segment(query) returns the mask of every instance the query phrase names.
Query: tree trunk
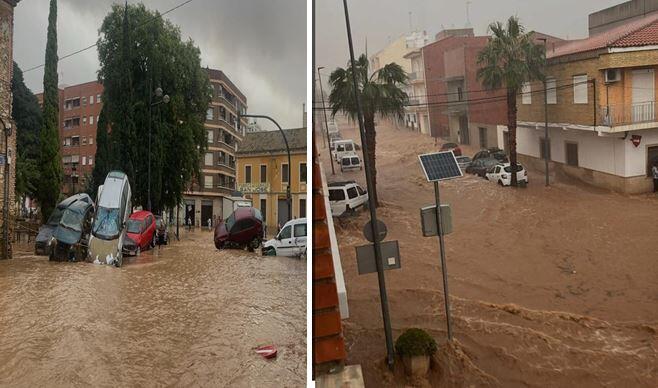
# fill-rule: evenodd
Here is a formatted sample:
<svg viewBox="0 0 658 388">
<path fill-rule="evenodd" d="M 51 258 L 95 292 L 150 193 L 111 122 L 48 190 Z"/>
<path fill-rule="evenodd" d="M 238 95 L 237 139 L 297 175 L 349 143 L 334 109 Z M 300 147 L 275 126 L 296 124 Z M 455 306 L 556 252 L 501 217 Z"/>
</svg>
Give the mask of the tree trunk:
<svg viewBox="0 0 658 388">
<path fill-rule="evenodd" d="M 377 193 L 377 180 L 376 157 L 376 136 L 374 114 L 364 114 L 364 118 L 365 136 L 367 144 L 368 154 L 363 156 L 368 159 L 368 163 L 372 178 L 373 186 L 369 188 L 369 195 L 372 196 L 377 207 L 380 206 Z"/>
<path fill-rule="evenodd" d="M 511 187 L 517 187 L 517 175 L 516 171 L 517 159 L 517 153 L 516 148 L 517 144 L 516 140 L 517 120 L 517 108 L 516 91 L 512 89 L 507 89 L 508 129 L 509 135 L 508 137 L 510 157 L 511 177 Z"/>
</svg>

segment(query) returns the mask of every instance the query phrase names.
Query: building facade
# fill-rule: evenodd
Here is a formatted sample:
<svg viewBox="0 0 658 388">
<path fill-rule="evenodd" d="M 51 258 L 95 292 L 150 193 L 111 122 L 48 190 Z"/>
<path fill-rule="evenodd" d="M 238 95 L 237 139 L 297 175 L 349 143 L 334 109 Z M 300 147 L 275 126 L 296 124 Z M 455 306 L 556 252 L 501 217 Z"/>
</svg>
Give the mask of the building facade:
<svg viewBox="0 0 658 388">
<path fill-rule="evenodd" d="M 292 199 L 292 218 L 306 217 L 307 159 L 306 128 L 284 129 L 290 150 L 292 168 L 289 167 L 285 144 L 280 131 L 264 131 L 246 134 L 238 153 L 237 173 L 238 183 L 238 191 L 251 200 L 254 207 L 259 209 L 263 215 L 269 236 L 275 234 L 279 225 L 283 226 L 288 220 L 287 190 L 289 186 Z"/>
<path fill-rule="evenodd" d="M 0 151 L 2 155 L 0 167 L 2 171 L 0 182 L 0 191 L 3 204 L 1 213 L 3 229 L 0 238 L 0 259 L 12 258 L 11 239 L 15 217 L 15 209 L 13 205 L 15 200 L 15 167 L 16 143 L 16 130 L 11 119 L 12 115 L 12 102 L 11 83 L 13 72 L 13 24 L 14 8 L 19 0 L 0 0 L 0 123 L 2 127 L 2 134 L 0 134 Z"/>
<path fill-rule="evenodd" d="M 188 189 L 183 196 L 183 207 L 180 212 L 181 222 L 186 223 L 188 220 L 196 226 L 208 226 L 208 219 L 214 224 L 219 220 L 224 219 L 232 213 L 236 187 L 236 154 L 240 143 L 244 137 L 243 131 L 247 124 L 246 118 L 242 118 L 238 126 L 238 113 L 245 114 L 247 109 L 247 100 L 244 95 L 222 71 L 214 69 L 206 69 L 212 88 L 212 99 L 207 111 L 205 125 L 207 136 L 207 149 L 202 159 L 200 168 L 201 174 L 200 180 L 191 182 Z"/>
<path fill-rule="evenodd" d="M 424 68 L 422 49 L 416 48 L 403 57 L 411 62 L 411 71 L 408 75 L 407 93 L 409 97 L 408 104 L 405 108 L 405 126 L 413 130 L 419 131 L 424 134 L 429 134 L 429 119 L 427 103 L 427 94 L 425 85 Z"/>
<path fill-rule="evenodd" d="M 656 115 L 656 98 L 658 79 L 658 14 L 654 14 L 629 22 L 583 40 L 572 41 L 548 51 L 547 86 L 547 99 L 544 99 L 543 86 L 540 82 L 528 83 L 518 101 L 518 130 L 517 135 L 518 151 L 526 162 L 543 170 L 544 146 L 544 101 L 548 110 L 549 142 L 549 158 L 553 173 L 571 176 L 593 185 L 626 193 L 646 192 L 652 190 L 651 166 L 658 164 L 658 119 Z"/>
</svg>

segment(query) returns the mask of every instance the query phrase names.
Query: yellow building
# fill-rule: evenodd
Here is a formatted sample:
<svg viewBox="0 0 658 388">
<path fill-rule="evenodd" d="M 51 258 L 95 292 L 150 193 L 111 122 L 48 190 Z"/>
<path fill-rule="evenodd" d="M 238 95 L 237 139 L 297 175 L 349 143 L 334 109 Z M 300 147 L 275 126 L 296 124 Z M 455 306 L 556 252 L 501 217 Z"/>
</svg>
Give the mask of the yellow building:
<svg viewBox="0 0 658 388">
<path fill-rule="evenodd" d="M 278 131 L 266 131 L 247 133 L 240 145 L 237 154 L 237 190 L 252 201 L 253 206 L 261 211 L 265 220 L 268 235 L 273 235 L 277 230 L 279 223 L 282 227 L 288 220 L 288 206 L 286 198 L 287 189 L 289 184 L 292 198 L 292 218 L 306 217 L 307 154 L 306 133 L 306 128 L 284 130 L 290 149 L 292 168 L 289 168 L 286 149 L 282 134 Z"/>
</svg>

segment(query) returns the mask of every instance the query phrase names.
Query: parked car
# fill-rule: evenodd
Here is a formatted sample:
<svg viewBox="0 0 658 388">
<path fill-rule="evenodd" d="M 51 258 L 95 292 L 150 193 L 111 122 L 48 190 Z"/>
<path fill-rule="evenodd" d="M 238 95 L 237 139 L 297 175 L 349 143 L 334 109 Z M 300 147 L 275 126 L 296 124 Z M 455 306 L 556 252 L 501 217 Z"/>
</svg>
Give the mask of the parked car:
<svg viewBox="0 0 658 388">
<path fill-rule="evenodd" d="M 306 257 L 307 225 L 306 218 L 301 218 L 288 221 L 274 239 L 272 239 L 264 243 L 262 250 L 263 255 L 290 256 L 297 256 L 304 259 Z"/>
<path fill-rule="evenodd" d="M 477 175 L 481 177 L 485 177 L 486 173 L 495 166 L 500 163 L 497 159 L 493 158 L 485 158 L 483 159 L 479 159 L 472 161 L 466 169 L 466 172 Z"/>
<path fill-rule="evenodd" d="M 89 196 L 85 194 L 86 197 L 79 198 L 70 204 L 63 212 L 57 227 L 53 234 L 53 240 L 49 257 L 50 260 L 66 261 L 80 261 L 86 258 L 92 219 L 94 214 L 94 206 Z"/>
<path fill-rule="evenodd" d="M 123 245 L 123 250 L 124 254 L 133 255 L 140 255 L 141 251 L 155 247 L 156 239 L 156 226 L 155 217 L 150 211 L 141 210 L 131 214 L 126 224 L 126 236 Z"/>
<path fill-rule="evenodd" d="M 463 173 L 471 162 L 471 158 L 467 156 L 456 156 L 456 160 L 462 172 Z"/>
<path fill-rule="evenodd" d="M 39 230 L 35 240 L 35 255 L 41 255 L 50 256 L 54 241 L 53 236 L 55 231 L 58 226 L 64 212 L 69 206 L 77 201 L 83 201 L 93 205 L 91 197 L 85 193 L 80 193 L 67 198 L 58 204 L 51 214 L 47 222 L 39 228 Z"/>
<path fill-rule="evenodd" d="M 506 163 L 509 161 L 507 155 L 504 150 L 502 150 L 496 147 L 492 147 L 487 149 L 483 149 L 479 151 L 473 156 L 472 161 L 475 161 L 479 159 L 495 158 L 501 163 Z"/>
<path fill-rule="evenodd" d="M 158 244 L 162 244 L 167 245 L 168 243 L 168 230 L 167 225 L 163 218 L 160 216 L 155 216 L 156 228 L 156 243 Z"/>
<path fill-rule="evenodd" d="M 346 181 L 344 182 L 333 182 L 328 185 L 330 207 L 333 216 L 340 216 L 346 213 L 350 213 L 362 206 L 367 206 L 368 198 L 368 194 L 366 190 L 362 188 L 354 181 Z"/>
<path fill-rule="evenodd" d="M 258 209 L 251 207 L 239 207 L 225 220 L 216 225 L 214 233 L 214 243 L 217 249 L 232 248 L 243 248 L 247 247 L 251 250 L 257 249 L 262 243 L 264 236 L 263 218 L 261 213 Z"/>
<path fill-rule="evenodd" d="M 334 142 L 334 147 L 333 156 L 335 161 L 339 162 L 344 155 L 354 155 L 356 152 L 356 147 L 354 141 L 350 139 L 345 140 L 338 140 Z"/>
<path fill-rule="evenodd" d="M 463 155 L 461 149 L 457 143 L 448 142 L 450 143 L 445 143 L 441 146 L 440 151 L 448 151 L 452 150 L 455 156 L 459 156 Z"/>
<path fill-rule="evenodd" d="M 502 163 L 495 166 L 491 171 L 486 174 L 486 177 L 489 181 L 496 182 L 502 186 L 508 186 L 511 184 L 512 172 L 512 168 L 510 163 Z M 517 182 L 528 184 L 528 179 L 527 172 L 522 165 L 517 163 L 516 168 Z"/>
<path fill-rule="evenodd" d="M 131 212 L 131 188 L 126 174 L 119 171 L 111 171 L 107 175 L 103 185 L 99 186 L 96 204 L 97 208 L 92 227 L 92 231 L 89 243 L 88 260 L 94 262 L 110 264 L 120 267 L 123 262 L 123 245 L 126 233 L 125 226 Z"/>
<path fill-rule="evenodd" d="M 344 155 L 340 160 L 340 167 L 342 172 L 353 170 L 362 170 L 362 165 L 360 157 L 355 154 L 350 155 Z"/>
</svg>

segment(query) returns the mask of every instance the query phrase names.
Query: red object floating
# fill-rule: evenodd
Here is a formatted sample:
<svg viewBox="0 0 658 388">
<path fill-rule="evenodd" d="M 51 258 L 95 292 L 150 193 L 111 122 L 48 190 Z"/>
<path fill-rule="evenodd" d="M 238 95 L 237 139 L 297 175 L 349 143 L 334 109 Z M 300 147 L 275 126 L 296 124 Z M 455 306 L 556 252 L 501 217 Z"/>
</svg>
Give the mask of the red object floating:
<svg viewBox="0 0 658 388">
<path fill-rule="evenodd" d="M 275 346 L 271 345 L 266 345 L 268 346 L 261 346 L 257 348 L 256 349 L 256 353 L 267 359 L 274 358 L 277 354 L 277 350 Z"/>
</svg>

